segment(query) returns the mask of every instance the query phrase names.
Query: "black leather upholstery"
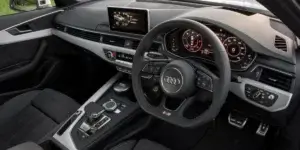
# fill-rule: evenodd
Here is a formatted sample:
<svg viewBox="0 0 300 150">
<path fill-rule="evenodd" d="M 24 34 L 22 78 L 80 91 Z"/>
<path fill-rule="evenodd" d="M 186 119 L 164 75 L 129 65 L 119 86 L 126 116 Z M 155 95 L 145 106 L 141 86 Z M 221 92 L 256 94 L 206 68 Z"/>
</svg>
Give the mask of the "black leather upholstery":
<svg viewBox="0 0 300 150">
<path fill-rule="evenodd" d="M 46 89 L 41 91 L 33 91 L 23 94 L 11 99 L 6 103 L 0 106 L 0 150 L 5 149 L 28 141 L 37 142 L 46 135 L 50 131 L 66 119 L 79 108 L 79 104 L 78 104 L 72 99 L 65 95 L 50 89 Z"/>
<path fill-rule="evenodd" d="M 111 150 L 171 150 L 162 145 L 152 141 L 146 139 L 142 139 L 138 141 L 134 140 L 131 140 L 123 142 L 112 148 Z"/>
</svg>

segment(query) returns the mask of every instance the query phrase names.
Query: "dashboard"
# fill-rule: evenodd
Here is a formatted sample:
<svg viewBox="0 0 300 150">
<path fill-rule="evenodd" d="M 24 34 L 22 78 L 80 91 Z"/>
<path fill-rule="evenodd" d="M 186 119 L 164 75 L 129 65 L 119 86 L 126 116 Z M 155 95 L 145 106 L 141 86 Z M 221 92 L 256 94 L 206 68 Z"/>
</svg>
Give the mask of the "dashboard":
<svg viewBox="0 0 300 150">
<path fill-rule="evenodd" d="M 213 51 L 213 47 L 208 40 L 200 34 L 190 29 L 176 29 L 166 34 L 164 43 L 166 44 L 167 51 L 171 53 L 180 57 L 187 58 L 196 59 L 201 59 L 208 62 L 214 62 Z M 243 71 L 249 68 L 250 65 L 255 61 L 256 53 L 243 41 L 229 32 L 219 27 L 210 24 L 206 24 L 219 38 L 223 44 L 227 52 L 229 59 L 230 59 L 231 69 L 237 71 Z"/>
<path fill-rule="evenodd" d="M 97 1 L 77 6 L 58 15 L 55 19 L 55 26 L 52 33 L 60 38 L 90 51 L 98 56 L 102 59 L 114 65 L 118 71 L 124 72 L 130 74 L 133 63 L 133 57 L 139 44 L 146 32 L 163 22 L 175 18 L 186 18 L 203 23 L 213 31 L 223 43 L 229 57 L 232 71 L 232 81 L 230 87 L 230 92 L 244 101 L 258 108 L 268 112 L 278 112 L 287 109 L 292 99 L 295 82 L 296 68 L 296 57 L 295 53 L 296 45 L 296 37 L 280 20 L 257 13 L 247 13 L 222 7 L 213 7 L 205 5 L 199 5 L 195 6 L 179 4 L 170 4 L 166 3 L 125 0 L 112 1 Z M 190 59 L 194 59 L 213 66 L 214 62 L 213 47 L 202 34 L 183 27 L 181 28 L 173 28 L 157 37 L 149 51 L 157 52 L 164 50 L 178 57 Z M 253 95 L 259 91 L 259 98 L 253 98 Z M 277 98 L 270 103 L 268 98 L 271 93 L 270 98 Z"/>
</svg>

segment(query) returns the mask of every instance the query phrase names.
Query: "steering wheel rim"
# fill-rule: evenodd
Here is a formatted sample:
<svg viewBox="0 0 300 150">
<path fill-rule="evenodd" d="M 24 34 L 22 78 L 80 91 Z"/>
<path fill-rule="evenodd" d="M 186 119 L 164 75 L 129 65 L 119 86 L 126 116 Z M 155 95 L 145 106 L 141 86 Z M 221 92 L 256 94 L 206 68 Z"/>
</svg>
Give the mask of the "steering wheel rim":
<svg viewBox="0 0 300 150">
<path fill-rule="evenodd" d="M 136 98 L 141 108 L 148 113 L 156 117 L 175 125 L 183 127 L 194 127 L 199 126 L 208 122 L 212 120 L 217 116 L 225 101 L 229 90 L 229 86 L 231 78 L 231 70 L 228 56 L 226 51 L 222 43 L 216 34 L 210 29 L 204 25 L 196 21 L 188 19 L 182 18 L 177 18 L 162 23 L 153 28 L 149 33 L 144 36 L 139 45 L 137 49 L 133 60 L 132 77 L 133 90 Z M 149 50 L 155 38 L 161 33 L 165 33 L 172 29 L 177 28 L 182 28 L 182 27 L 193 30 L 199 33 L 203 36 L 206 37 L 213 47 L 214 56 L 215 62 L 220 74 L 219 78 L 218 78 L 206 68 L 200 66 L 200 70 L 205 74 L 209 75 L 213 80 L 213 98 L 212 103 L 209 108 L 196 118 L 192 119 L 188 119 L 183 117 L 183 113 L 184 109 L 180 109 L 177 111 L 171 111 L 160 105 L 158 106 L 154 106 L 150 104 L 145 96 L 142 88 L 141 79 L 141 73 L 147 62 L 144 61 L 144 57 L 145 53 Z M 184 101 L 180 107 L 185 108 L 192 104 L 192 101 Z M 180 64 L 182 63 L 176 62 Z M 161 76 L 162 79 L 162 73 Z"/>
</svg>

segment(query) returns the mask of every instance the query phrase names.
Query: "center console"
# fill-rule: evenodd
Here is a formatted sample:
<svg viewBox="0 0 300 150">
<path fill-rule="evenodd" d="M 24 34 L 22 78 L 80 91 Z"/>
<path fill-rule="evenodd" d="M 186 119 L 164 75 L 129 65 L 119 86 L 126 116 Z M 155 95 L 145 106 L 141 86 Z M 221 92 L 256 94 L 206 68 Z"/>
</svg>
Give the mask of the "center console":
<svg viewBox="0 0 300 150">
<path fill-rule="evenodd" d="M 53 137 L 55 141 L 63 146 L 68 149 L 73 150 L 82 149 L 86 149 L 92 146 L 96 143 L 106 138 L 112 134 L 117 130 L 124 124 L 128 123 L 133 117 L 136 112 L 138 112 L 139 106 L 134 102 L 135 100 L 131 90 L 131 84 L 127 80 L 122 77 L 122 73 L 119 73 L 108 81 L 105 85 L 98 90 L 87 102 L 80 107 L 74 115 L 69 118 L 54 135 Z"/>
</svg>

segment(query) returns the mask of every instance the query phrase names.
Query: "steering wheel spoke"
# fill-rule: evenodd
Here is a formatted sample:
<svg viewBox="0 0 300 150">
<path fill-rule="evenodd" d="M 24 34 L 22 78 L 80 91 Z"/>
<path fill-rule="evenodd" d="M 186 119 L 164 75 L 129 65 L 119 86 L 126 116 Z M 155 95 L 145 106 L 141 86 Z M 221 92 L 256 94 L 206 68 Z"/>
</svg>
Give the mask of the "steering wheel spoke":
<svg viewBox="0 0 300 150">
<path fill-rule="evenodd" d="M 168 64 L 168 63 L 172 60 L 162 54 L 157 52 L 147 52 L 143 55 L 145 56 L 142 58 L 144 66 L 142 70 L 143 73 L 146 73 L 150 75 L 160 75 L 162 68 Z"/>
<path fill-rule="evenodd" d="M 199 63 L 191 61 L 189 62 L 195 67 L 196 71 L 196 84 L 197 88 L 203 89 L 209 91 L 209 92 L 213 92 L 214 90 L 214 84 L 215 86 L 217 82 L 218 84 L 219 78 L 218 76 L 217 76 L 211 71 Z"/>
<path fill-rule="evenodd" d="M 144 61 L 153 62 L 165 62 L 167 63 L 171 61 L 171 58 L 170 58 L 166 56 L 161 53 L 157 52 L 145 52 L 143 58 Z"/>
<path fill-rule="evenodd" d="M 175 117 L 184 118 L 184 113 L 188 108 L 194 101 L 194 97 L 190 97 L 183 100 L 182 101 L 176 109 L 174 110 L 169 109 L 166 105 L 168 97 L 165 95 L 164 95 L 161 100 L 159 105 L 157 106 L 158 110 L 160 110 L 165 117 L 171 117 L 169 116 Z"/>
<path fill-rule="evenodd" d="M 194 96 L 192 97 L 186 98 L 179 107 L 178 110 L 178 114 L 181 118 L 182 117 L 184 116 L 184 112 L 188 109 L 191 104 L 192 106 L 192 102 L 193 103 L 195 99 L 194 100 Z"/>
<path fill-rule="evenodd" d="M 211 72 L 206 70 L 206 71 L 201 70 L 197 70 L 196 73 L 196 83 L 197 87 L 208 91 L 212 92 L 214 91 L 214 87 L 215 83 L 218 83 L 219 79 L 218 77 Z"/>
</svg>

